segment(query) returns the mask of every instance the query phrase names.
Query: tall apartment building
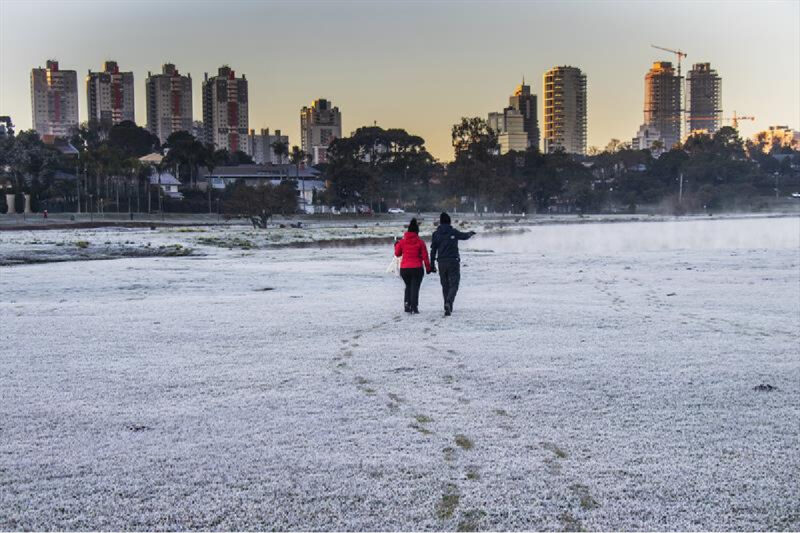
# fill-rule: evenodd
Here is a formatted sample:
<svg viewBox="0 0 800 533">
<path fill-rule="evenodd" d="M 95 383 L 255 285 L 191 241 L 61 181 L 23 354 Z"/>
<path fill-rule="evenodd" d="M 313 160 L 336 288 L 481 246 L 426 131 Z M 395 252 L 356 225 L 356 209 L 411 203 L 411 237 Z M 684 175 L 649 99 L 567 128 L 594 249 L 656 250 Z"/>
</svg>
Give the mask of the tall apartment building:
<svg viewBox="0 0 800 533">
<path fill-rule="evenodd" d="M 721 126 L 722 109 L 721 100 L 722 79 L 711 67 L 710 63 L 696 63 L 688 73 L 686 79 L 687 98 L 689 107 L 687 115 L 687 133 L 699 130 L 704 130 L 713 135 Z"/>
<path fill-rule="evenodd" d="M 282 135 L 280 130 L 275 130 L 274 134 L 270 134 L 270 129 L 260 129 L 260 134 L 256 134 L 254 130 L 250 130 L 248 137 L 248 152 L 257 164 L 288 164 L 289 160 L 287 154 L 279 157 L 275 154 L 273 146 L 278 141 L 285 143 L 288 147 L 289 143 L 288 136 Z"/>
<path fill-rule="evenodd" d="M 78 113 L 78 97 L 77 74 L 75 70 L 60 70 L 58 60 L 48 60 L 45 68 L 34 68 L 31 72 L 31 88 L 33 127 L 40 135 L 68 136 L 73 128 L 77 127 L 79 122 Z"/>
<path fill-rule="evenodd" d="M 492 129 L 498 133 L 498 142 L 500 146 L 500 154 L 505 154 L 511 151 L 518 151 L 523 152 L 527 150 L 528 146 L 528 133 L 524 130 L 525 117 L 521 112 L 512 107 L 507 107 L 501 112 L 493 112 L 488 115 L 487 125 Z"/>
<path fill-rule="evenodd" d="M 135 121 L 134 100 L 134 78 L 132 72 L 120 72 L 117 63 L 113 61 L 105 61 L 101 72 L 93 72 L 89 70 L 86 81 L 88 116 L 89 121 L 109 127 L 124 121 Z"/>
<path fill-rule="evenodd" d="M 301 128 L 301 149 L 312 156 L 312 165 L 327 162 L 327 148 L 334 139 L 341 137 L 342 128 L 341 123 L 341 115 L 337 107 L 332 107 L 330 102 L 325 99 L 319 99 L 312 102 L 311 107 L 303 107 L 300 114 Z"/>
<path fill-rule="evenodd" d="M 539 148 L 540 134 L 538 122 L 537 95 L 530 92 L 530 86 L 525 84 L 523 78 L 523 82 L 516 89 L 514 93 L 509 99 L 509 106 L 513 108 L 522 115 L 524 130 L 527 135 L 527 141 L 528 147 L 532 147 Z"/>
<path fill-rule="evenodd" d="M 163 64 L 162 73 L 153 75 L 149 71 L 146 81 L 147 128 L 150 132 L 159 137 L 161 143 L 165 143 L 170 134 L 179 131 L 192 132 L 193 121 L 192 112 L 192 80 L 190 75 L 180 75 L 174 64 Z"/>
<path fill-rule="evenodd" d="M 247 140 L 249 119 L 248 106 L 248 83 L 244 75 L 240 78 L 236 78 L 234 70 L 227 66 L 223 66 L 218 69 L 218 75 L 210 77 L 206 73 L 202 88 L 203 106 L 203 122 L 205 130 L 205 137 L 204 142 L 212 144 L 218 149 L 226 149 L 231 152 L 240 151 L 247 151 Z"/>
<path fill-rule="evenodd" d="M 579 68 L 568 66 L 559 66 L 546 71 L 543 77 L 544 83 L 544 152 L 549 153 L 561 148 L 568 153 L 581 154 L 586 153 L 587 127 L 587 92 L 586 77 Z"/>
<path fill-rule="evenodd" d="M 681 79 L 676 73 L 671 62 L 654 62 L 650 70 L 645 77 L 644 122 L 647 126 L 654 126 L 661 134 L 665 148 L 668 150 L 680 142 L 681 132 Z"/>
</svg>

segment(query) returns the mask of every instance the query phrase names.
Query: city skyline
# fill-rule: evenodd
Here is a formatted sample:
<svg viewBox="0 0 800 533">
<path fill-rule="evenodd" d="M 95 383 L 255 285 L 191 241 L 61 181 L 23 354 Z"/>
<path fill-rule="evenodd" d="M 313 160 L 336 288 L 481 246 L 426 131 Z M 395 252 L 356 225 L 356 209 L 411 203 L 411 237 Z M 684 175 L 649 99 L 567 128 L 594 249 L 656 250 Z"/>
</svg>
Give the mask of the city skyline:
<svg viewBox="0 0 800 533">
<path fill-rule="evenodd" d="M 777 124 L 800 127 L 800 32 L 797 24 L 800 2 L 669 4 L 625 3 L 624 14 L 614 12 L 615 3 L 572 2 L 563 4 L 514 2 L 483 4 L 469 2 L 405 3 L 316 2 L 284 3 L 232 2 L 223 7 L 202 3 L 191 13 L 183 3 L 168 3 L 155 12 L 156 3 L 118 4 L 118 18 L 128 22 L 110 29 L 90 2 L 3 2 L 0 6 L 0 114 L 10 114 L 18 131 L 31 128 L 30 71 L 51 59 L 59 60 L 61 69 L 84 73 L 111 59 L 135 74 L 136 123 L 146 127 L 144 87 L 147 71 L 160 72 L 162 63 L 175 63 L 183 74 L 193 75 L 193 118 L 202 117 L 202 76 L 224 64 L 246 75 L 250 86 L 249 129 L 281 129 L 293 145 L 300 145 L 299 109 L 320 98 L 331 100 L 342 110 L 344 136 L 364 125 L 401 128 L 424 137 L 431 153 L 443 161 L 451 160 L 450 127 L 463 116 L 481 116 L 499 109 L 524 76 L 538 100 L 538 118 L 542 124 L 542 73 L 556 65 L 578 66 L 588 77 L 588 146 L 602 147 L 613 137 L 627 142 L 642 123 L 644 75 L 654 61 L 674 61 L 674 56 L 651 48 L 652 43 L 685 50 L 684 76 L 693 63 L 710 62 L 726 82 L 722 105 L 726 117 L 733 112 L 756 116 L 757 120 L 740 126 L 743 137 Z M 227 44 L 207 37 L 229 20 L 238 29 Z M 573 24 L 569 43 L 548 36 L 568 22 Z M 79 93 L 79 120 L 86 121 L 88 111 L 84 90 Z M 306 22 L 306 38 L 298 39 L 290 25 Z M 664 25 L 670 13 L 681 10 L 680 24 Z M 30 27 L 40 28 L 44 36 L 30 42 Z M 502 35 L 502 39 L 471 39 L 472 34 Z M 174 27 L 177 14 L 185 18 L 184 26 Z M 46 8 L 47 20 L 37 18 Z"/>
</svg>

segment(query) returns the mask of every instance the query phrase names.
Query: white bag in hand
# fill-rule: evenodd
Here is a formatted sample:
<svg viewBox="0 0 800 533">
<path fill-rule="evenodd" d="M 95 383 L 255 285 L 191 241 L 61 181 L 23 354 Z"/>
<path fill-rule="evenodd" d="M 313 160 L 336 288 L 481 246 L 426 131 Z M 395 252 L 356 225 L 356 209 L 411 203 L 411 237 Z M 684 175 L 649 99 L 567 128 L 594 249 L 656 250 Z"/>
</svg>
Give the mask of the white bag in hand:
<svg viewBox="0 0 800 533">
<path fill-rule="evenodd" d="M 395 256 L 386 270 L 386 273 L 395 275 L 399 275 L 400 271 L 400 257 Z"/>
</svg>

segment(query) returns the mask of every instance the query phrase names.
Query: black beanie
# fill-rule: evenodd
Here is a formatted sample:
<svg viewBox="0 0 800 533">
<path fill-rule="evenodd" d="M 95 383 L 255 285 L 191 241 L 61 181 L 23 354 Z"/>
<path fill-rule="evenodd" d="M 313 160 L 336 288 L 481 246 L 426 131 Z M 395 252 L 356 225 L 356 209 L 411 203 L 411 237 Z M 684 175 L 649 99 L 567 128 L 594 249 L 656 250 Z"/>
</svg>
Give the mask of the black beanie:
<svg viewBox="0 0 800 533">
<path fill-rule="evenodd" d="M 414 233 L 419 233 L 419 226 L 417 221 L 416 218 L 412 218 L 408 227 L 408 231 Z"/>
<path fill-rule="evenodd" d="M 451 223 L 451 219 L 449 215 L 445 212 L 442 212 L 440 216 L 440 224 L 449 224 Z"/>
</svg>

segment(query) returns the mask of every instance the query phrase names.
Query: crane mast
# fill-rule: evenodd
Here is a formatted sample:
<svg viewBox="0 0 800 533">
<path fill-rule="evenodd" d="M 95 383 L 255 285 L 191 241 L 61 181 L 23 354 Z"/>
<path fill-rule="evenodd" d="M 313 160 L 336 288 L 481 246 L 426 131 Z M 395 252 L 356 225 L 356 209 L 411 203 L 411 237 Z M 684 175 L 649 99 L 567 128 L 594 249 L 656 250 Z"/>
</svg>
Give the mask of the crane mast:
<svg viewBox="0 0 800 533">
<path fill-rule="evenodd" d="M 676 55 L 677 59 L 677 68 L 679 83 L 679 87 L 681 94 L 681 106 L 679 120 L 679 137 L 681 137 L 680 130 L 682 128 L 689 129 L 685 124 L 687 114 L 686 111 L 686 97 L 685 84 L 682 75 L 681 63 L 683 58 L 687 57 L 688 54 L 680 50 L 676 50 L 651 44 L 653 48 L 668 52 Z"/>
</svg>

